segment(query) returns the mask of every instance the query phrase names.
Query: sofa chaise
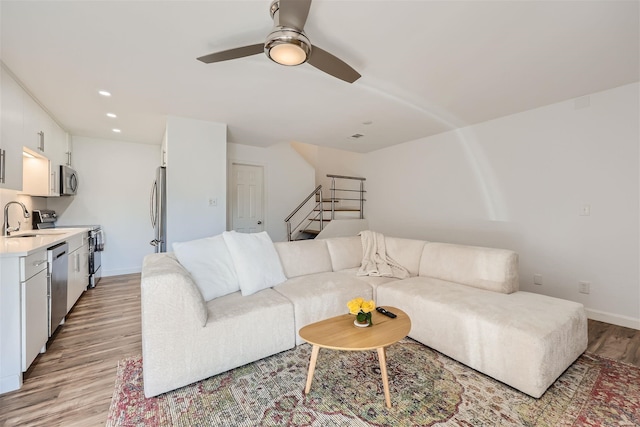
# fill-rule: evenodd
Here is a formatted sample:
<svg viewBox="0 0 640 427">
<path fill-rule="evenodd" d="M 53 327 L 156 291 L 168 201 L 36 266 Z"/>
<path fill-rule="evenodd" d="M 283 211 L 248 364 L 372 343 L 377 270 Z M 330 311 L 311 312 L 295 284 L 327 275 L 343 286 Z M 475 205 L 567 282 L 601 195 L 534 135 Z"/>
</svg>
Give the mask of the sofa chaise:
<svg viewBox="0 0 640 427">
<path fill-rule="evenodd" d="M 249 294 L 242 289 L 206 300 L 194 277 L 173 253 L 152 254 L 145 258 L 142 271 L 142 333 L 144 393 L 148 398 L 291 348 L 304 342 L 298 335 L 299 329 L 308 324 L 347 312 L 346 302 L 356 297 L 375 300 L 376 305 L 399 307 L 411 317 L 410 337 L 454 359 L 525 393 L 537 398 L 587 349 L 587 321 L 584 307 L 578 303 L 518 290 L 518 255 L 512 251 L 389 237 L 385 238 L 387 255 L 407 270 L 409 278 L 357 276 L 364 255 L 360 236 L 273 243 L 283 273 L 282 282 Z"/>
</svg>

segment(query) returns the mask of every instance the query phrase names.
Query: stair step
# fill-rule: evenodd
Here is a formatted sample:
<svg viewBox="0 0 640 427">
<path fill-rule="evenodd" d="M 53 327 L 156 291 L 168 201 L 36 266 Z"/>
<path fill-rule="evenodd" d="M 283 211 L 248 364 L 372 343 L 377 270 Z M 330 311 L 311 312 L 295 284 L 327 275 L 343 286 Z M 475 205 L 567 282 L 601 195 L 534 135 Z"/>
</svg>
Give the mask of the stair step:
<svg viewBox="0 0 640 427">
<path fill-rule="evenodd" d="M 361 210 L 358 208 L 335 208 L 334 211 L 337 212 L 358 212 Z M 323 211 L 332 211 L 330 210 L 332 209 L 324 207 L 326 208 L 323 208 Z M 319 211 L 318 207 L 313 210 L 315 211 Z"/>
<path fill-rule="evenodd" d="M 297 236 L 295 240 L 308 240 L 315 239 L 320 232 L 319 230 L 305 229 L 300 232 Z"/>
</svg>

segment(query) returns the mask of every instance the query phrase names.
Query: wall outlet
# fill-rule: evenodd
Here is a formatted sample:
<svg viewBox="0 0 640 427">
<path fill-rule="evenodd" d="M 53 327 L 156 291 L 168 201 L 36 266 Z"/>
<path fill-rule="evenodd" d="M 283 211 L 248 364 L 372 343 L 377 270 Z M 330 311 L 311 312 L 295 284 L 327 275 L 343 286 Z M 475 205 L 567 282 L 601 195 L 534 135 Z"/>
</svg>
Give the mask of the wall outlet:
<svg viewBox="0 0 640 427">
<path fill-rule="evenodd" d="M 581 206 L 580 212 L 580 216 L 590 216 L 591 210 L 591 205 L 587 204 L 585 204 Z"/>
<path fill-rule="evenodd" d="M 217 205 L 217 198 L 209 198 L 208 201 L 208 205 L 211 207 L 216 207 Z"/>
<path fill-rule="evenodd" d="M 543 278 L 541 274 L 534 274 L 533 279 L 534 286 L 535 285 L 542 285 L 543 283 Z"/>
<path fill-rule="evenodd" d="M 589 294 L 590 292 L 590 282 L 582 281 L 579 282 L 578 292 L 584 294 Z"/>
</svg>

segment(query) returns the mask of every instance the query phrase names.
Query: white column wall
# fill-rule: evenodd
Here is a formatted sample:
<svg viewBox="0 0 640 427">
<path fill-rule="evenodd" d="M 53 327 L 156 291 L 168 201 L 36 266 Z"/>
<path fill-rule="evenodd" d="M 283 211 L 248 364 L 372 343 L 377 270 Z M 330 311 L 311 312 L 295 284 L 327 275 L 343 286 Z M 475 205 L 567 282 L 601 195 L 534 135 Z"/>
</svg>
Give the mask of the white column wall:
<svg viewBox="0 0 640 427">
<path fill-rule="evenodd" d="M 187 241 L 219 234 L 226 230 L 226 164 L 227 149 L 226 124 L 175 117 L 169 117 L 167 123 L 167 242 L 167 251 L 172 251 L 173 242 Z M 209 199 L 216 199 L 216 207 L 209 204 Z M 157 146 L 154 158 L 157 163 Z"/>
</svg>

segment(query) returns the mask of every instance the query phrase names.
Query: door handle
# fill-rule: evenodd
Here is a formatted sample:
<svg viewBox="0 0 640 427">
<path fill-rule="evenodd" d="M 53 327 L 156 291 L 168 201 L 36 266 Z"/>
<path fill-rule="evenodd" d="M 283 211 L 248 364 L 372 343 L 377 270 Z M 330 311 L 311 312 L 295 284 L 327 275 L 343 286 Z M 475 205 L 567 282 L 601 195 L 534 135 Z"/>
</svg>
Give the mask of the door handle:
<svg viewBox="0 0 640 427">
<path fill-rule="evenodd" d="M 262 223 L 262 221 L 260 220 L 256 223 L 259 225 L 263 224 Z"/>
</svg>

